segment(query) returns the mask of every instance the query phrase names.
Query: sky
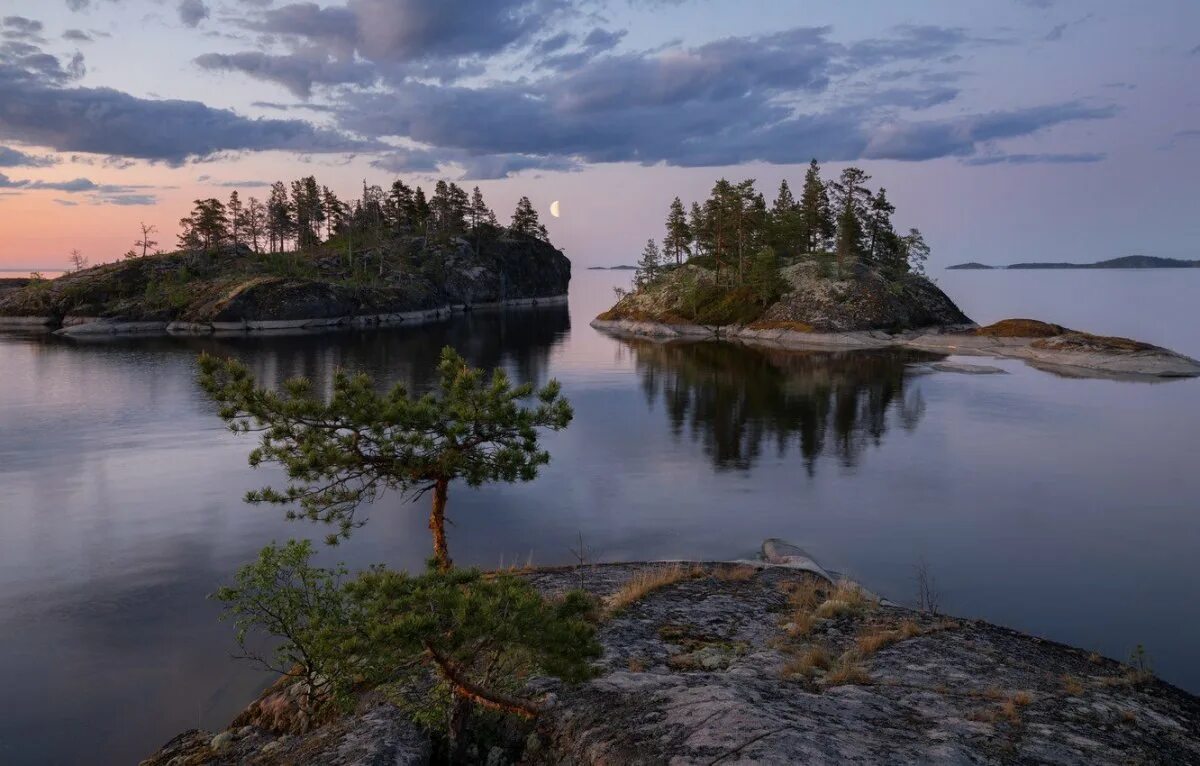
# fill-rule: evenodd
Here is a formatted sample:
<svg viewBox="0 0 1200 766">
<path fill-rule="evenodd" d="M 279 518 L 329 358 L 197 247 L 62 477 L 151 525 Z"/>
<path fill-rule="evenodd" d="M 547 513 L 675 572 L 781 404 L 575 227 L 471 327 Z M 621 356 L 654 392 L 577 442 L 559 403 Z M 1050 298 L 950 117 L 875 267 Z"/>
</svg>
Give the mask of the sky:
<svg viewBox="0 0 1200 766">
<path fill-rule="evenodd" d="M 94 263 L 117 259 L 139 239 L 141 222 L 157 226 L 163 249 L 173 249 L 178 223 L 198 197 L 265 196 L 269 183 L 312 174 L 346 199 L 358 196 L 364 182 L 387 186 L 396 178 L 430 187 L 439 177 L 478 187 L 503 221 L 522 194 L 531 197 L 556 243 L 580 266 L 633 263 L 647 237 L 659 237 L 669 201 L 703 198 L 717 178 L 754 178 L 769 200 L 783 178 L 798 187 L 809 159 L 820 160 L 828 178 L 850 163 L 864 168 L 897 206 L 896 225 L 920 228 L 933 249 L 931 267 L 971 260 L 1000 264 L 1024 260 L 1088 261 L 1134 253 L 1200 259 L 1200 194 L 1190 172 L 1200 167 L 1200 3 L 1190 0 L 824 0 L 349 0 L 291 3 L 280 0 L 0 0 L 0 269 L 59 269 L 76 248 Z M 561 218 L 548 214 L 553 200 L 560 200 Z"/>
</svg>

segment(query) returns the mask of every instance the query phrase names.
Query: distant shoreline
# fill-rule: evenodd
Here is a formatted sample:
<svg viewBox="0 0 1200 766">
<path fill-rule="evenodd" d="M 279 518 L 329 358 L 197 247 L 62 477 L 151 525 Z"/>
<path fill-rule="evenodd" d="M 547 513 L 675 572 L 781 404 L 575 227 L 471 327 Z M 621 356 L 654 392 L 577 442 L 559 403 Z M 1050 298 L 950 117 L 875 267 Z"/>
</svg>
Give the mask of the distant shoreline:
<svg viewBox="0 0 1200 766">
<path fill-rule="evenodd" d="M 1186 260 L 1139 255 L 1132 255 L 1090 263 L 1048 262 L 1025 262 L 1002 266 L 993 266 L 976 262 L 962 263 L 947 267 L 947 270 L 1073 270 L 1096 269 L 1159 269 L 1200 268 L 1200 260 Z"/>
</svg>

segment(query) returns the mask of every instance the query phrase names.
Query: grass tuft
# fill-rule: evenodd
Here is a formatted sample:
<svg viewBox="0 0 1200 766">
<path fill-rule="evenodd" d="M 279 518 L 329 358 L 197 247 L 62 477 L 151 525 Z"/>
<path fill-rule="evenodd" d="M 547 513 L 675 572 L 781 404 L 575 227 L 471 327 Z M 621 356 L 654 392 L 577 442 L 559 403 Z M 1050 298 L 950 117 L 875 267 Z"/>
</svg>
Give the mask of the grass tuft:
<svg viewBox="0 0 1200 766">
<path fill-rule="evenodd" d="M 802 677 L 810 680 L 815 674 L 817 670 L 830 670 L 833 661 L 826 648 L 820 645 L 813 645 L 786 662 L 780 672 L 785 678 Z"/>
<path fill-rule="evenodd" d="M 668 565 L 640 571 L 607 599 L 607 610 L 610 615 L 616 614 L 655 591 L 682 581 L 704 575 L 704 570 L 697 566 L 686 566 L 676 563 Z"/>
<path fill-rule="evenodd" d="M 862 685 L 871 683 L 871 678 L 864 667 L 848 652 L 838 662 L 825 676 L 824 681 L 827 686 L 852 685 Z"/>
<path fill-rule="evenodd" d="M 750 580 L 757 572 L 756 567 L 746 565 L 719 566 L 714 572 L 714 577 L 719 580 L 727 582 L 742 582 Z"/>
<path fill-rule="evenodd" d="M 1082 682 L 1076 677 L 1069 674 L 1064 674 L 1061 679 L 1063 691 L 1067 696 L 1079 696 L 1084 692 L 1085 688 Z"/>
</svg>

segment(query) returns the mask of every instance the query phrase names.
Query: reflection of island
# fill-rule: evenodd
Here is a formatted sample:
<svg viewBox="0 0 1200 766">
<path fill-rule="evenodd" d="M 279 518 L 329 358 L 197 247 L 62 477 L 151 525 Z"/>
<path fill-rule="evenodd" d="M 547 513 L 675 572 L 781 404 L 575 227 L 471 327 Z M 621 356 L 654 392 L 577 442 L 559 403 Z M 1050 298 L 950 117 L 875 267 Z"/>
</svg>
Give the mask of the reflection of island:
<svg viewBox="0 0 1200 766">
<path fill-rule="evenodd" d="M 933 358 L 928 354 L 902 349 L 844 352 L 804 352 L 772 350 L 714 342 L 659 343 L 628 339 L 648 399 L 662 398 L 674 433 L 678 438 L 686 432 L 701 443 L 717 468 L 747 469 L 771 446 L 781 455 L 796 446 L 810 473 L 823 452 L 836 456 L 843 465 L 854 465 L 866 447 L 879 443 L 892 421 L 888 413 L 894 410 L 896 420 L 906 431 L 917 427 L 925 406 L 918 390 L 906 391 L 908 364 Z"/>
<path fill-rule="evenodd" d="M 276 337 L 250 335 L 231 338 L 204 337 L 190 341 L 191 349 L 201 345 L 211 353 L 236 356 L 246 362 L 259 380 L 272 384 L 300 374 L 324 386 L 330 384 L 336 368 L 371 374 L 382 387 L 399 382 L 420 389 L 434 381 L 442 347 L 453 346 L 471 365 L 487 369 L 502 367 L 518 382 L 530 381 L 540 385 L 547 380 L 550 350 L 564 339 L 571 327 L 567 305 L 514 310 L 472 311 L 444 323 L 425 325 L 420 327 Z"/>
</svg>

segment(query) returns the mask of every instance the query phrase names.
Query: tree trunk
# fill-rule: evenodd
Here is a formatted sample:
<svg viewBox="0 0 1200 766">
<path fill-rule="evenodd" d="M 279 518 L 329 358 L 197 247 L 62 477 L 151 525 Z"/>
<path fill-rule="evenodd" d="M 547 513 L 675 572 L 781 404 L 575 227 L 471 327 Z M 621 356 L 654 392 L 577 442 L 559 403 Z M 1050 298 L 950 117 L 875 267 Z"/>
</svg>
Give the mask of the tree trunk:
<svg viewBox="0 0 1200 766">
<path fill-rule="evenodd" d="M 448 479 L 441 478 L 435 482 L 433 500 L 433 506 L 429 521 L 429 527 L 433 535 L 434 547 L 434 555 L 438 568 L 443 571 L 449 571 L 452 567 L 452 563 L 448 553 L 445 531 L 445 508 L 447 499 Z"/>
</svg>

